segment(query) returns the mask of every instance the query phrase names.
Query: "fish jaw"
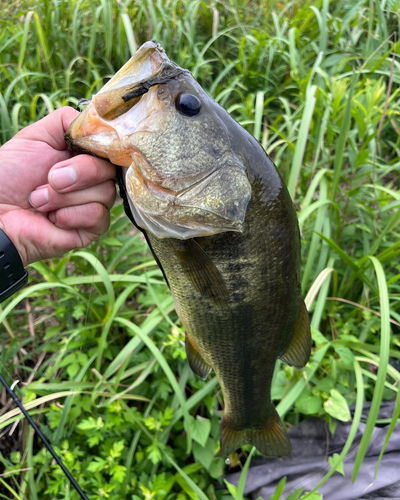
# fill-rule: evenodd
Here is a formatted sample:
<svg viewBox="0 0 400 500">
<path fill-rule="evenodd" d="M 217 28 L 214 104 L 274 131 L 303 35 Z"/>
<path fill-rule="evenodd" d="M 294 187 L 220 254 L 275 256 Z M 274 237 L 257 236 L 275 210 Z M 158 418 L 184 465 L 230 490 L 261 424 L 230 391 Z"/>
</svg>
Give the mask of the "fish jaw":
<svg viewBox="0 0 400 500">
<path fill-rule="evenodd" d="M 118 165 L 130 164 L 132 158 L 123 150 L 119 150 L 117 156 L 115 156 L 116 151 L 115 143 L 120 141 L 117 131 L 100 117 L 97 113 L 92 102 L 87 107 L 71 124 L 64 137 L 66 142 L 70 148 L 78 152 L 82 152 L 92 154 L 99 157 L 110 159 L 113 157 Z"/>
<path fill-rule="evenodd" d="M 163 102 L 157 99 L 157 88 L 154 87 L 127 111 L 112 119 L 107 119 L 101 116 L 96 109 L 95 97 L 85 109 L 71 124 L 65 135 L 65 140 L 71 148 L 80 152 L 88 152 L 97 156 L 109 159 L 113 164 L 128 168 L 132 163 L 132 156 L 134 152 L 141 154 L 136 145 L 135 136 L 155 132 L 163 127 L 168 118 Z"/>
<path fill-rule="evenodd" d="M 142 155 L 133 153 L 133 162 L 126 173 L 125 182 L 128 195 L 128 201 L 136 223 L 143 229 L 150 232 L 158 238 L 173 238 L 183 240 L 199 237 L 209 236 L 229 231 L 242 232 L 247 206 L 251 197 L 251 189 L 245 173 L 238 162 L 225 165 L 224 169 L 216 170 L 211 173 L 191 186 L 178 192 L 171 189 L 163 188 L 151 181 L 144 173 L 149 173 L 150 167 Z"/>
</svg>

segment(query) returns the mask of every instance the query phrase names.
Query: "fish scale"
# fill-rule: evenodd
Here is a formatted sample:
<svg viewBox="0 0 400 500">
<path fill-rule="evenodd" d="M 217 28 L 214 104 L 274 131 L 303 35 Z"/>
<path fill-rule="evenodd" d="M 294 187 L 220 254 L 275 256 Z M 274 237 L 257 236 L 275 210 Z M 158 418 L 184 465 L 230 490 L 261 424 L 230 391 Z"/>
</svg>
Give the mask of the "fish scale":
<svg viewBox="0 0 400 500">
<path fill-rule="evenodd" d="M 143 45 L 134 56 L 106 85 L 72 124 L 66 135 L 66 142 L 78 152 L 87 151 L 110 160 L 118 166 L 118 182 L 126 213 L 144 235 L 172 293 L 177 313 L 185 329 L 187 359 L 195 374 L 205 379 L 213 368 L 221 385 L 225 405 L 220 435 L 222 455 L 227 456 L 244 444 L 252 444 L 266 456 L 282 456 L 290 453 L 291 447 L 284 427 L 271 400 L 271 385 L 276 360 L 280 358 L 287 364 L 301 369 L 308 360 L 312 349 L 308 314 L 301 294 L 300 265 L 300 236 L 296 214 L 287 189 L 275 166 L 258 142 L 235 121 L 224 109 L 211 99 L 189 73 L 171 62 L 156 41 L 150 41 Z"/>
</svg>

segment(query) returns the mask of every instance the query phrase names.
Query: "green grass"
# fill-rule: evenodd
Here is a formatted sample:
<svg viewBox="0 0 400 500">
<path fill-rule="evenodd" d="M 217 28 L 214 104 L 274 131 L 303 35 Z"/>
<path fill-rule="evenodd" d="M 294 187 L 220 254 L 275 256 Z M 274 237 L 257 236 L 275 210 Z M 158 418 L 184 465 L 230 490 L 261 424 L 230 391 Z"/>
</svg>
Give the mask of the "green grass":
<svg viewBox="0 0 400 500">
<path fill-rule="evenodd" d="M 156 38 L 175 62 L 191 70 L 204 88 L 262 143 L 277 165 L 287 183 L 297 209 L 302 235 L 303 291 L 311 316 L 315 348 L 308 366 L 299 372 L 278 362 L 271 396 L 289 427 L 310 416 L 321 416 L 334 428 L 333 416 L 347 416 L 349 406 L 355 404 L 352 427 L 342 452 L 330 458 L 331 469 L 307 498 L 317 498 L 317 491 L 339 467 L 352 445 L 365 401 L 372 403 L 352 478 L 356 478 L 377 419 L 381 401 L 396 398 L 396 409 L 388 426 L 387 441 L 399 416 L 400 304 L 399 226 L 400 80 L 400 4 L 398 0 L 330 0 L 285 2 L 270 0 L 249 4 L 243 0 L 220 2 L 144 0 L 140 2 L 101 0 L 21 0 L 0 6 L 0 142 L 5 142 L 24 126 L 59 107 L 92 97 L 146 39 Z M 218 431 L 222 412 L 221 392 L 214 376 L 203 383 L 188 368 L 183 344 L 184 334 L 165 283 L 142 237 L 135 232 L 119 204 L 113 208 L 110 231 L 86 250 L 31 265 L 29 286 L 0 307 L 0 370 L 9 382 L 21 379 L 19 394 L 90 499 L 242 499 L 250 446 L 230 457 L 230 466 L 219 455 Z M 76 492 L 67 490 L 64 476 L 12 408 L 7 406 L 0 414 L 0 437 L 20 421 L 12 436 L 13 453 L 0 453 L 0 498 L 78 499 Z M 224 483 L 223 474 L 245 467 L 238 490 Z M 284 490 L 284 479 L 272 497 L 277 500 Z"/>
</svg>

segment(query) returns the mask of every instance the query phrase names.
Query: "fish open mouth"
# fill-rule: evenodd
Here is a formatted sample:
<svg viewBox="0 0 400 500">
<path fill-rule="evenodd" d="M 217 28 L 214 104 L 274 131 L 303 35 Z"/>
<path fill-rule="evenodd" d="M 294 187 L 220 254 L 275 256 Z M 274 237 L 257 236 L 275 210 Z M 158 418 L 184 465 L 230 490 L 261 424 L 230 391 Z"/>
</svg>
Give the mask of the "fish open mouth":
<svg viewBox="0 0 400 500">
<path fill-rule="evenodd" d="M 132 128 L 138 128 L 139 111 L 136 111 L 135 116 L 129 116 L 129 112 L 135 109 L 142 102 L 142 97 L 154 87 L 166 82 L 180 74 L 188 72 L 170 61 L 164 50 L 155 40 L 151 40 L 140 47 L 136 53 L 102 88 L 91 100 L 85 100 L 86 107 L 71 125 L 65 135 L 65 140 L 73 149 L 89 151 L 98 156 L 108 158 L 114 163 L 109 154 L 112 150 L 116 140 L 121 141 L 123 137 L 133 132 Z M 151 114 L 141 109 L 141 113 L 149 119 Z M 126 166 L 126 159 L 116 165 Z"/>
<path fill-rule="evenodd" d="M 207 161 L 200 163 L 201 168 L 192 170 L 186 168 L 192 159 L 188 158 L 173 173 L 168 167 L 168 159 L 160 158 L 152 165 L 143 152 L 140 138 L 150 132 L 155 142 L 164 133 L 176 109 L 170 93 L 168 82 L 173 87 L 187 80 L 194 81 L 189 72 L 171 62 L 159 44 L 153 40 L 144 44 L 136 53 L 93 98 L 82 112 L 70 126 L 65 136 L 66 142 L 79 152 L 87 152 L 108 159 L 113 163 L 125 168 L 125 178 L 130 207 L 137 225 L 158 237 L 184 239 L 211 235 L 227 231 L 242 231 L 246 210 L 251 194 L 251 188 L 242 165 L 232 152 L 222 167 Z M 163 146 L 167 149 L 171 148 L 168 140 Z M 171 135 L 181 132 L 173 129 Z"/>
</svg>

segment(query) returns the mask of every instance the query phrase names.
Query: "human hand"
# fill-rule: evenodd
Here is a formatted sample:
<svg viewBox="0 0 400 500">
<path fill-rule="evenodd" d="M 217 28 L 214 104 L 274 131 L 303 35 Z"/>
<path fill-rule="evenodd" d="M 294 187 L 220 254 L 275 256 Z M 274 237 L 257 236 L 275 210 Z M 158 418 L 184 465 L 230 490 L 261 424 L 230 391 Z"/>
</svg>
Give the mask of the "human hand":
<svg viewBox="0 0 400 500">
<path fill-rule="evenodd" d="M 64 138 L 64 134 L 70 124 L 79 113 L 71 107 L 62 107 L 39 121 L 23 129 L 0 148 L 0 229 L 4 230 L 19 252 L 25 266 L 35 261 L 61 255 L 75 248 L 85 247 L 107 230 L 109 226 L 109 212 L 115 200 L 115 167 L 110 162 L 87 155 L 74 156 L 67 148 Z"/>
</svg>

